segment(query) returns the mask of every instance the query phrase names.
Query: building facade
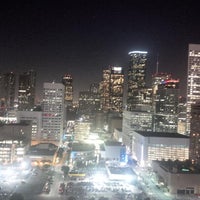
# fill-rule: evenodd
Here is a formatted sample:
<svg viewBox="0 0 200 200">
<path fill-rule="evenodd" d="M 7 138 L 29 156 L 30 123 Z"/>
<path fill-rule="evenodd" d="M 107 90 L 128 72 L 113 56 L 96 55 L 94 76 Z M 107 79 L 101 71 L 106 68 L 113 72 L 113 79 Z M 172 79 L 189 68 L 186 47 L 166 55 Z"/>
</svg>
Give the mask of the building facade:
<svg viewBox="0 0 200 200">
<path fill-rule="evenodd" d="M 185 198 L 187 199 L 188 195 L 192 195 L 188 197 L 193 199 L 198 199 L 198 197 L 200 193 L 200 187 L 199 189 L 200 181 L 200 174 L 198 169 L 197 166 L 193 165 L 188 165 L 187 161 L 173 161 L 170 160 L 166 161 L 153 161 L 152 163 L 152 167 L 153 171 L 155 171 L 158 177 L 158 184 L 160 184 L 160 188 L 161 190 L 166 189 L 170 194 L 179 195 L 184 199 L 183 195 L 187 195 Z"/>
<path fill-rule="evenodd" d="M 116 112 L 121 113 L 123 109 L 123 103 L 124 83 L 124 72 L 122 68 L 123 67 L 109 66 L 108 68 L 103 70 L 103 75 L 102 80 L 100 84 L 100 99 L 101 109 L 104 111 L 112 111 Z"/>
<path fill-rule="evenodd" d="M 200 103 L 196 104 L 193 104 L 191 107 L 191 118 L 190 125 L 191 123 L 190 134 L 190 159 L 194 162 L 199 164 L 200 162 L 200 142 L 199 144 L 200 138 Z"/>
<path fill-rule="evenodd" d="M 189 137 L 187 136 L 176 133 L 166 133 L 139 131 L 134 131 L 131 138 L 130 139 L 130 145 L 132 145 L 132 152 L 130 152 L 135 160 L 137 160 L 138 164 L 142 166 L 146 166 L 151 165 L 152 160 L 169 160 L 167 159 L 176 160 L 181 160 L 181 161 L 189 159 Z"/>
<path fill-rule="evenodd" d="M 65 75 L 62 79 L 62 83 L 64 84 L 65 88 L 65 93 L 64 98 L 66 107 L 72 107 L 73 103 L 73 80 L 71 75 L 69 74 L 65 74 Z"/>
<path fill-rule="evenodd" d="M 141 104 L 143 100 L 144 95 L 144 91 L 146 84 L 146 70 L 147 52 L 145 51 L 131 51 L 130 53 L 129 51 L 130 59 L 130 63 L 128 71 L 127 94 L 127 110 L 131 111 L 135 109 L 136 106 Z"/>
<path fill-rule="evenodd" d="M 19 75 L 19 79 L 18 94 L 18 110 L 22 111 L 23 110 L 29 110 L 33 109 L 33 108 L 35 104 L 35 99 L 36 81 L 36 72 L 33 70 L 31 70 L 29 71 Z"/>
<path fill-rule="evenodd" d="M 178 110 L 179 100 L 179 80 L 173 79 L 165 79 L 158 83 L 157 88 L 155 92 L 153 100 L 154 120 L 153 119 L 154 128 L 153 130 L 157 132 L 177 132 L 178 120 L 178 116 L 179 108 Z"/>
<path fill-rule="evenodd" d="M 93 118 L 93 116 L 96 112 L 100 110 L 100 102 L 99 89 L 99 85 L 94 83 L 90 85 L 90 87 L 89 91 L 83 91 L 79 92 L 79 107 L 78 112 L 79 116 L 83 115 L 87 115 Z"/>
<path fill-rule="evenodd" d="M 26 123 L 16 123 L 14 124 L 5 124 L 0 127 L 0 163 L 3 164 L 9 164 L 14 162 L 17 161 L 23 160 L 29 147 L 31 143 L 31 125 Z"/>
<path fill-rule="evenodd" d="M 60 83 L 57 83 L 53 82 L 51 83 L 44 83 L 43 88 L 43 95 L 42 112 L 43 110 L 42 117 L 42 132 L 41 139 L 47 141 L 57 142 L 58 145 L 62 140 L 62 138 L 64 127 L 65 116 L 64 107 L 64 85 Z"/>
<path fill-rule="evenodd" d="M 27 123 L 31 124 L 32 129 L 31 132 L 31 144 L 39 143 L 42 138 L 41 132 L 42 130 L 42 111 L 17 111 L 17 121 L 18 123 L 23 122 L 29 122 Z"/>
<path fill-rule="evenodd" d="M 191 106 L 200 100 L 200 44 L 189 44 L 188 55 L 188 63 L 187 82 L 187 134 L 190 135 L 190 131 L 191 127 L 190 128 L 191 110 Z"/>
<path fill-rule="evenodd" d="M 0 116 L 4 116 L 11 110 L 13 110 L 14 106 L 15 95 L 16 77 L 16 75 L 12 72 L 8 73 L 2 74 L 0 76 Z"/>
</svg>

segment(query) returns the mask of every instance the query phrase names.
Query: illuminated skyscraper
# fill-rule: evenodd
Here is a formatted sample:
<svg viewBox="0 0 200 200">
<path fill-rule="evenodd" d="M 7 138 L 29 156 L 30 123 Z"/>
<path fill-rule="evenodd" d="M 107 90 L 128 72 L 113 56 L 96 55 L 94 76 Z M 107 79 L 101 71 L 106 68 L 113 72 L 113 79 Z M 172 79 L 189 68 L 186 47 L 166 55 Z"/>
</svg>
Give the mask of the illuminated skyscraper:
<svg viewBox="0 0 200 200">
<path fill-rule="evenodd" d="M 172 79 L 171 76 L 171 74 L 165 73 L 157 73 L 153 75 L 152 78 L 152 89 L 153 95 L 156 94 L 159 84 L 160 86 L 165 80 L 169 80 Z"/>
<path fill-rule="evenodd" d="M 169 75 L 170 79 L 166 79 L 157 84 L 157 91 L 156 89 L 154 96 L 153 94 L 154 100 L 153 98 L 154 122 L 153 120 L 154 129 L 152 129 L 156 132 L 171 132 L 175 133 L 177 132 L 178 120 L 178 115 L 179 95 L 179 80 L 173 79 L 172 80 L 170 76 Z"/>
<path fill-rule="evenodd" d="M 103 69 L 103 73 L 102 80 L 100 83 L 100 101 L 101 109 L 104 111 L 108 111 L 110 106 L 110 69 Z"/>
<path fill-rule="evenodd" d="M 73 80 L 71 75 L 70 74 L 66 74 L 62 79 L 62 83 L 64 84 L 65 88 L 65 95 L 64 100 L 65 98 L 65 103 L 66 107 L 72 107 L 73 101 Z"/>
<path fill-rule="evenodd" d="M 200 101 L 200 44 L 189 44 L 188 57 L 188 65 L 187 84 L 187 133 L 189 136 L 191 127 L 190 126 L 191 110 L 191 106 L 199 101 Z"/>
<path fill-rule="evenodd" d="M 60 83 L 56 83 L 52 82 L 54 83 L 44 83 L 43 90 L 43 102 L 42 107 L 43 111 L 42 118 L 42 126 L 43 130 L 42 131 L 42 135 L 41 139 L 45 140 L 46 141 L 52 141 L 57 142 L 58 145 L 62 139 L 64 122 L 65 118 L 64 105 L 64 85 Z"/>
<path fill-rule="evenodd" d="M 80 116 L 83 115 L 87 115 L 91 117 L 98 111 L 99 111 L 100 107 L 99 87 L 99 84 L 96 84 L 94 83 L 90 85 L 90 89 L 87 91 L 80 91 L 79 94 L 79 106 L 78 113 Z"/>
<path fill-rule="evenodd" d="M 200 142 L 199 144 L 200 138 L 200 125 L 199 121 L 200 117 L 200 103 L 196 104 L 192 104 L 191 107 L 191 121 L 190 138 L 190 159 L 199 164 L 200 162 Z"/>
<path fill-rule="evenodd" d="M 0 115 L 3 116 L 8 112 L 6 111 L 12 110 L 14 106 L 15 92 L 16 81 L 16 77 L 14 73 L 12 72 L 8 73 L 7 73 L 0 75 Z"/>
<path fill-rule="evenodd" d="M 35 96 L 36 78 L 36 72 L 32 70 L 29 71 L 19 75 L 19 80 L 18 97 L 18 110 L 29 110 L 33 108 L 35 104 Z"/>
<path fill-rule="evenodd" d="M 123 108 L 123 101 L 124 81 L 124 73 L 122 67 L 110 66 L 108 68 L 103 70 L 103 76 L 102 80 L 100 84 L 100 99 L 101 107 L 103 111 L 112 111 L 121 113 Z"/>
<path fill-rule="evenodd" d="M 130 59 L 130 63 L 128 73 L 128 77 L 127 100 L 127 110 L 131 111 L 135 109 L 137 105 L 139 105 L 142 103 L 145 91 L 144 91 L 146 84 L 146 79 L 145 81 L 146 74 L 146 70 L 147 52 L 145 51 L 131 51 L 130 53 L 129 51 Z"/>
</svg>

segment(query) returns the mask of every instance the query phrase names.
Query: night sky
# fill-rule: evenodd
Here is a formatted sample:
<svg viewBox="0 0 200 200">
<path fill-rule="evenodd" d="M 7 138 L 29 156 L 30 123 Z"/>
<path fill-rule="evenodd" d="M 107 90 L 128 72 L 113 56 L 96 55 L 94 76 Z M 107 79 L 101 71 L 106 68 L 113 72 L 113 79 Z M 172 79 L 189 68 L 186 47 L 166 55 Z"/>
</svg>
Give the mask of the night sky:
<svg viewBox="0 0 200 200">
<path fill-rule="evenodd" d="M 138 1 L 113 1 L 93 0 L 89 1 L 85 0 L 81 1 L 33 1 L 15 1 L 1 4 L 0 9 L 0 68 L 1 72 L 13 71 L 19 73 L 32 69 L 36 70 L 38 75 L 37 86 L 38 99 L 40 96 L 43 82 L 60 82 L 64 74 L 69 73 L 72 75 L 74 82 L 75 98 L 80 90 L 87 90 L 90 83 L 101 81 L 102 71 L 103 67 L 110 65 L 116 65 L 121 66 L 127 69 L 129 60 L 128 52 L 134 50 L 139 50 L 148 51 L 149 60 L 148 63 L 148 81 L 156 69 L 156 59 L 158 54 L 159 62 L 159 72 L 165 72 L 172 73 L 174 78 L 180 78 L 181 84 L 181 94 L 185 95 L 186 85 L 185 87 L 187 68 L 187 51 L 189 43 L 200 43 L 200 14 L 197 4 L 198 1 Z"/>
</svg>

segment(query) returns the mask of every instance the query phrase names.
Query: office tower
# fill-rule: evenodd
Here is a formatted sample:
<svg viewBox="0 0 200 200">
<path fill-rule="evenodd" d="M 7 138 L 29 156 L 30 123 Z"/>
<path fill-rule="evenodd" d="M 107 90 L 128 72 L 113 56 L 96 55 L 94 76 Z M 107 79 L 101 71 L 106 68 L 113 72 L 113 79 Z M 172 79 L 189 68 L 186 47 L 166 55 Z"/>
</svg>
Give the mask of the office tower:
<svg viewBox="0 0 200 200">
<path fill-rule="evenodd" d="M 198 101 L 200 100 L 200 44 L 189 44 L 188 55 L 188 65 L 187 84 L 187 134 L 190 135 L 190 128 L 191 130 L 190 124 L 191 112 L 191 108 L 192 104 L 194 104 Z"/>
<path fill-rule="evenodd" d="M 103 111 L 113 111 L 119 113 L 121 113 L 123 108 L 123 101 L 124 81 L 124 73 L 122 67 L 110 66 L 108 68 L 103 70 L 103 75 L 102 80 L 100 84 L 100 101 L 101 107 Z"/>
<path fill-rule="evenodd" d="M 84 115 L 90 116 L 92 112 L 93 108 L 92 109 L 93 102 L 93 98 L 91 96 L 91 92 L 89 91 L 80 91 L 79 94 L 79 105 L 78 112 L 79 116 Z"/>
<path fill-rule="evenodd" d="M 147 52 L 145 51 L 131 51 L 130 53 L 129 51 L 130 59 L 130 63 L 128 71 L 128 78 L 127 87 L 128 85 L 127 92 L 127 110 L 131 111 L 135 109 L 137 106 L 138 105 L 142 104 L 143 99 L 145 95 L 145 91 L 144 91 L 146 84 L 146 79 L 145 81 L 146 74 L 146 70 Z"/>
<path fill-rule="evenodd" d="M 110 85 L 110 106 L 111 110 L 118 112 L 122 112 L 123 106 L 123 100 L 124 82 L 124 73 L 122 69 L 122 67 L 111 67 Z"/>
<path fill-rule="evenodd" d="M 103 70 L 102 82 L 101 80 L 100 84 L 100 101 L 101 109 L 104 111 L 108 111 L 110 106 L 110 69 L 106 69 L 108 68 L 104 69 Z"/>
<path fill-rule="evenodd" d="M 157 73 L 153 75 L 152 76 L 152 94 L 155 95 L 157 91 L 158 87 L 158 85 L 161 85 L 165 80 L 169 80 L 173 78 L 172 77 L 171 74 L 165 73 Z M 153 97 L 154 99 L 154 96 Z"/>
<path fill-rule="evenodd" d="M 0 116 L 5 116 L 6 113 L 14 108 L 15 91 L 16 81 L 16 77 L 14 73 L 12 72 L 8 73 L 2 74 L 0 76 Z"/>
<path fill-rule="evenodd" d="M 64 114 L 64 86 L 62 83 L 58 83 L 52 82 L 54 83 L 44 83 L 43 88 L 43 102 L 42 106 L 43 110 L 42 119 L 42 129 L 43 127 L 41 139 L 45 140 L 46 141 L 50 141 L 54 142 L 58 145 L 61 141 L 62 140 L 64 119 L 65 115 Z"/>
<path fill-rule="evenodd" d="M 186 108 L 187 106 L 186 101 L 186 97 L 184 97 L 180 96 L 179 98 L 178 113 L 178 122 L 177 133 L 184 134 L 185 136 L 186 132 Z"/>
<path fill-rule="evenodd" d="M 36 80 L 36 72 L 32 70 L 29 71 L 19 75 L 19 80 L 18 97 L 18 110 L 22 111 L 25 110 L 29 110 L 33 109 L 33 108 L 35 104 L 35 98 Z"/>
<path fill-rule="evenodd" d="M 196 103 L 198 104 L 192 104 L 191 107 L 191 117 L 190 124 L 191 122 L 190 137 L 190 159 L 194 162 L 200 164 L 200 142 L 199 144 L 200 138 L 200 103 Z"/>
<path fill-rule="evenodd" d="M 178 115 L 179 95 L 179 80 L 173 79 L 166 79 L 168 80 L 164 80 L 157 85 L 157 89 L 154 95 L 154 103 L 153 101 L 154 109 L 154 119 L 153 124 L 154 128 L 153 130 L 157 132 L 172 132 L 176 133 L 177 132 L 178 120 Z"/>
<path fill-rule="evenodd" d="M 79 116 L 84 115 L 86 115 L 91 118 L 95 117 L 93 116 L 98 110 L 99 112 L 100 106 L 99 89 L 97 88 L 99 88 L 98 84 L 93 83 L 93 84 L 90 85 L 90 87 L 89 91 L 83 91 L 79 92 L 79 107 L 78 112 Z"/>
<path fill-rule="evenodd" d="M 42 123 L 42 111 L 17 111 L 17 123 L 24 123 L 22 122 L 29 124 L 31 127 L 31 143 L 32 145 L 40 142 L 41 137 Z"/>
<path fill-rule="evenodd" d="M 66 107 L 72 107 L 73 103 L 73 80 L 71 75 L 69 74 L 65 74 L 65 75 L 62 79 L 62 83 L 64 84 L 65 88 L 65 94 L 64 98 Z"/>
</svg>

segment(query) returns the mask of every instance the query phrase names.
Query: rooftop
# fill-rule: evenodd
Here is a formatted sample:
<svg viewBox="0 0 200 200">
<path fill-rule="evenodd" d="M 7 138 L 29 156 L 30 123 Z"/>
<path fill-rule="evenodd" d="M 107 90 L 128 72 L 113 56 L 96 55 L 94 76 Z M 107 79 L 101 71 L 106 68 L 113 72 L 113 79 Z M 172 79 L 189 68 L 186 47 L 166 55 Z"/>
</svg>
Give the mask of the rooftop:
<svg viewBox="0 0 200 200">
<path fill-rule="evenodd" d="M 182 134 L 176 133 L 163 132 L 159 132 L 143 131 L 136 131 L 137 133 L 145 137 L 162 137 L 177 138 L 188 138 L 190 137 Z"/>
<path fill-rule="evenodd" d="M 105 144 L 107 146 L 122 146 L 122 143 L 121 142 L 113 141 L 106 141 Z"/>
<path fill-rule="evenodd" d="M 154 162 L 158 164 L 159 164 L 160 167 L 166 171 L 171 173 L 188 174 L 200 174 L 200 166 L 192 164 L 191 161 L 187 160 L 186 161 L 182 161 L 174 160 L 176 161 L 169 160 L 165 161 L 161 161 L 155 160 L 157 161 L 152 161 Z"/>
</svg>

